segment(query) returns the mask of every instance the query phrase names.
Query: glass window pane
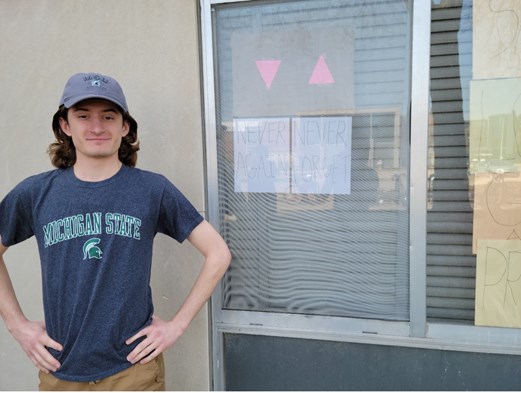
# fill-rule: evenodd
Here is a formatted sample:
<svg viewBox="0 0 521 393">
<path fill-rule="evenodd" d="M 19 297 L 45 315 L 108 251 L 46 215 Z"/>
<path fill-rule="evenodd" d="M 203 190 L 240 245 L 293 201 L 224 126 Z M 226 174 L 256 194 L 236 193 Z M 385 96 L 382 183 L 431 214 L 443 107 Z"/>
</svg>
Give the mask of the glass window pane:
<svg viewBox="0 0 521 393">
<path fill-rule="evenodd" d="M 457 0 L 445 1 L 432 1 L 431 28 L 431 78 L 432 120 L 429 151 L 428 171 L 429 181 L 427 215 L 427 317 L 431 319 L 470 321 L 474 320 L 475 270 L 476 258 L 472 251 L 473 225 L 473 210 L 469 174 L 469 83 L 472 76 L 472 1 Z"/>
<path fill-rule="evenodd" d="M 404 320 L 409 318 L 408 196 L 410 41 L 410 2 L 398 0 L 381 1 L 307 0 L 223 5 L 214 7 L 216 68 L 218 187 L 222 232 L 233 253 L 232 265 L 224 280 L 223 307 L 229 309 Z"/>
</svg>

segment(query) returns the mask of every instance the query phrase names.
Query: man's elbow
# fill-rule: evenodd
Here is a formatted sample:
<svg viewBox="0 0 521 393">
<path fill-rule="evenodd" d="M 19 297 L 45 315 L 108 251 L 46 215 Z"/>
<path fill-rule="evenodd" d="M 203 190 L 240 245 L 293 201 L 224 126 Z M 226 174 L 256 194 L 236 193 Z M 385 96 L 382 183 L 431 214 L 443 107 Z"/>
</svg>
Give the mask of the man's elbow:
<svg viewBox="0 0 521 393">
<path fill-rule="evenodd" d="M 221 268 L 223 271 L 223 275 L 226 270 L 227 270 L 231 263 L 232 257 L 231 251 L 229 249 L 225 242 L 224 244 L 220 249 L 218 254 L 218 259 L 220 262 Z"/>
</svg>

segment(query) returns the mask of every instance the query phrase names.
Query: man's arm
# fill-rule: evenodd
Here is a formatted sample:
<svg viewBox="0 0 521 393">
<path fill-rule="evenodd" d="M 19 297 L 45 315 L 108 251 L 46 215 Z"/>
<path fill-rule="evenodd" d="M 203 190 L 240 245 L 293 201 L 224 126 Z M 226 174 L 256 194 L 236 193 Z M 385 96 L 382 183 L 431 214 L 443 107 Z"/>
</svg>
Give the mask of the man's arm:
<svg viewBox="0 0 521 393">
<path fill-rule="evenodd" d="M 21 309 L 13 288 L 11 280 L 4 261 L 3 256 L 7 249 L 2 243 L 0 237 L 0 315 L 4 321 L 7 328 L 12 335 L 17 340 L 33 363 L 43 372 L 48 373 L 51 371 L 55 371 L 60 367 L 60 363 L 50 354 L 46 347 L 49 347 L 61 351 L 63 347 L 48 336 L 43 322 L 34 322 L 27 320 Z"/>
<path fill-rule="evenodd" d="M 209 298 L 230 264 L 231 254 L 225 242 L 216 230 L 205 220 L 193 230 L 188 239 L 205 258 L 203 266 L 189 294 L 171 321 L 163 321 L 154 316 L 153 323 L 126 341 L 129 345 L 140 337 L 147 336 L 126 358 L 132 363 L 147 363 L 174 344 L 187 328 L 190 323 Z"/>
</svg>

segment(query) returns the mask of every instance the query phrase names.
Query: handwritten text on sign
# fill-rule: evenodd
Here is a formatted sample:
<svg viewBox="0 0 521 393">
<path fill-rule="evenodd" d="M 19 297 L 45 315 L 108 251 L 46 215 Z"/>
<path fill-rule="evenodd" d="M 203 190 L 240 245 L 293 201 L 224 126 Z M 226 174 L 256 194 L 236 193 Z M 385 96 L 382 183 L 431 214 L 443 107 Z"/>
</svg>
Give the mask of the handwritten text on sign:
<svg viewBox="0 0 521 393">
<path fill-rule="evenodd" d="M 350 190 L 352 117 L 333 116 L 335 117 L 326 117 L 276 118 L 254 119 L 234 119 L 234 164 L 235 192 L 310 193 L 319 194 L 349 194 Z"/>
<path fill-rule="evenodd" d="M 331 194 L 350 194 L 352 117 L 305 117 L 292 119 L 292 193 Z"/>
<path fill-rule="evenodd" d="M 234 180 L 236 192 L 273 192 L 284 193 L 289 191 L 290 163 L 289 151 L 290 141 L 290 122 L 288 118 L 270 118 L 266 119 L 246 119 L 234 120 Z"/>
<path fill-rule="evenodd" d="M 521 328 L 521 240 L 478 240 L 476 277 L 475 325 Z"/>
</svg>

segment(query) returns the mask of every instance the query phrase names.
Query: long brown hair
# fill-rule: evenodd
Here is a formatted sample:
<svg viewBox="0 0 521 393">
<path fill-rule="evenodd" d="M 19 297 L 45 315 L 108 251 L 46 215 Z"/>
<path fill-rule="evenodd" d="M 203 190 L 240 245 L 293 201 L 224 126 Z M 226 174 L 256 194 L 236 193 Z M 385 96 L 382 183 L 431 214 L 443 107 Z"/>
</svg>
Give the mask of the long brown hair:
<svg viewBox="0 0 521 393">
<path fill-rule="evenodd" d="M 53 118 L 52 125 L 56 141 L 50 144 L 47 151 L 54 166 L 58 168 L 63 169 L 73 166 L 76 161 L 76 149 L 73 143 L 72 138 L 65 134 L 60 125 L 59 119 L 62 118 L 67 121 L 68 108 L 61 105 Z M 118 158 L 126 166 L 135 167 L 137 160 L 137 151 L 139 151 L 139 141 L 137 135 L 137 123 L 129 114 L 122 111 L 123 121 L 129 121 L 129 131 L 127 135 L 122 138 L 122 142 L 118 152 Z"/>
</svg>

